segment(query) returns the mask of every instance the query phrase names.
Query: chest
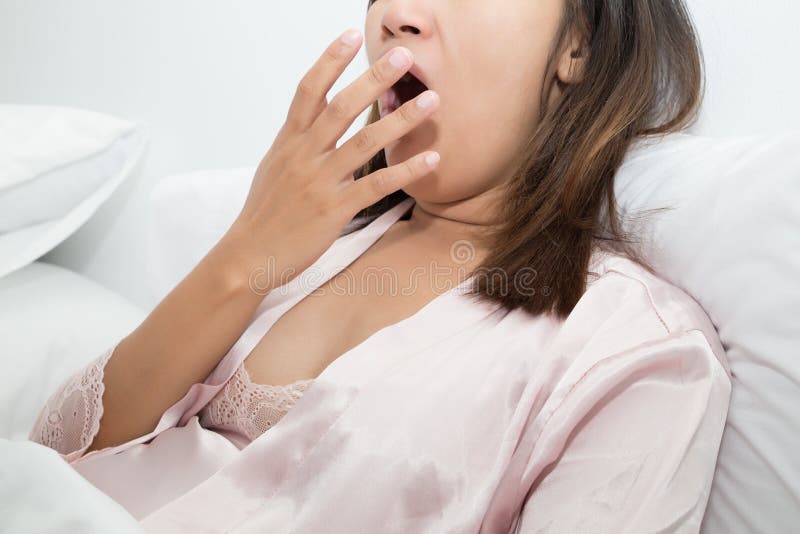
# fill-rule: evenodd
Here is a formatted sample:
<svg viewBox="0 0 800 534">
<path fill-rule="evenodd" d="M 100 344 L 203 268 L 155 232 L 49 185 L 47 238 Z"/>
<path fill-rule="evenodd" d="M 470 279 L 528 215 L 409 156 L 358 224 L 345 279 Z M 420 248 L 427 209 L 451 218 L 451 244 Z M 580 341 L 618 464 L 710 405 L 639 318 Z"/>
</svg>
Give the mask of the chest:
<svg viewBox="0 0 800 534">
<path fill-rule="evenodd" d="M 436 297 L 438 293 L 425 275 L 415 282 L 413 271 L 395 263 L 391 269 L 376 269 L 374 258 L 353 263 L 288 309 L 268 330 L 245 359 L 244 365 L 253 382 L 258 384 L 287 385 L 303 380 L 314 379 L 338 357 L 360 344 L 376 332 L 411 316 Z"/>
</svg>

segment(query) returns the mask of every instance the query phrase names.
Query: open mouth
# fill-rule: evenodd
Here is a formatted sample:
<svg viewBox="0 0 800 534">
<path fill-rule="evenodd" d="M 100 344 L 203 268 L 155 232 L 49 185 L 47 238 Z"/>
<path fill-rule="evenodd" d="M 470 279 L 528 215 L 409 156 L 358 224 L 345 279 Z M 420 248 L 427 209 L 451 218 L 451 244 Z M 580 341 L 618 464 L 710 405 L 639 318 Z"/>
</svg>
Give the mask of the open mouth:
<svg viewBox="0 0 800 534">
<path fill-rule="evenodd" d="M 410 100 L 411 100 L 428 89 L 426 85 L 419 80 L 412 74 L 408 72 L 381 96 L 381 106 L 382 116 L 391 113 Z"/>
</svg>

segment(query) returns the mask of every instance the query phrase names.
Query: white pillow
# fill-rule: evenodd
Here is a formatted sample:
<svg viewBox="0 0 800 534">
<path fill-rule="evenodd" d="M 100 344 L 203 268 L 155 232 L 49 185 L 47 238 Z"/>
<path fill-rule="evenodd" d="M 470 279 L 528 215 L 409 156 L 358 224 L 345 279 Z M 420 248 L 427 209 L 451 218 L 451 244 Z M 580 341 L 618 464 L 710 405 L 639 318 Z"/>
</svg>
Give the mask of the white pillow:
<svg viewBox="0 0 800 534">
<path fill-rule="evenodd" d="M 224 234 L 238 215 L 248 194 L 257 167 L 199 170 L 169 175 L 161 179 L 152 190 L 148 204 L 149 212 L 146 217 L 147 267 L 148 284 L 156 301 L 163 299 L 195 266 Z M 343 231 L 343 234 L 360 225 L 359 221 L 353 221 Z"/>
<path fill-rule="evenodd" d="M 0 437 L 23 440 L 27 439 L 35 419 L 45 402 L 61 383 L 138 326 L 146 316 L 145 312 L 115 293 L 80 275 L 61 267 L 41 262 L 34 262 L 0 279 L 0 387 Z"/>
<path fill-rule="evenodd" d="M 59 244 L 82 225 L 126 178 L 142 154 L 148 137 L 144 123 L 128 121 L 92 111 L 62 107 L 21 105 L 0 105 L 0 277 L 37 259 Z"/>
<path fill-rule="evenodd" d="M 166 176 L 157 183 L 151 192 L 146 220 L 147 266 L 148 282 L 155 298 L 158 302 L 181 281 L 224 234 L 233 222 L 243 206 L 255 172 L 255 166 L 229 169 L 203 170 Z"/>
<path fill-rule="evenodd" d="M 800 132 L 732 138 L 710 138 L 679 133 L 638 142 L 617 174 L 616 195 L 624 214 L 633 215 L 639 211 L 671 205 L 674 209 L 637 222 L 631 219 L 626 227 L 644 235 L 646 256 L 663 277 L 690 293 L 704 308 L 716 326 L 727 353 L 734 378 L 730 410 L 702 530 L 710 534 L 749 532 L 792 532 L 800 521 L 800 282 Z"/>
</svg>

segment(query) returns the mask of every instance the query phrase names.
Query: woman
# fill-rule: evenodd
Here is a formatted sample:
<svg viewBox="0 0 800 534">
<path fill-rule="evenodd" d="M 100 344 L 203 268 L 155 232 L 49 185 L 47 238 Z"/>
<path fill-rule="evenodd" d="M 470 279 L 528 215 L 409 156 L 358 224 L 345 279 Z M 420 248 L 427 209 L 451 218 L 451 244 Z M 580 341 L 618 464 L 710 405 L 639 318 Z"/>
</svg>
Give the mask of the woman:
<svg viewBox="0 0 800 534">
<path fill-rule="evenodd" d="M 365 37 L 371 69 L 328 102 L 325 95 L 361 47 L 360 34 L 350 31 L 333 43 L 300 83 L 285 123 L 258 168 L 242 211 L 228 233 L 135 330 L 53 394 L 30 437 L 57 450 L 76 470 L 122 504 L 151 532 L 295 531 L 302 532 L 698 532 L 704 511 L 728 407 L 730 376 L 716 332 L 698 304 L 640 262 L 614 219 L 613 175 L 636 138 L 679 130 L 696 112 L 700 99 L 700 55 L 691 24 L 681 0 L 512 0 L 503 3 L 376 0 L 368 6 Z M 336 142 L 369 103 L 373 109 L 367 127 L 337 149 Z M 371 285 L 376 270 L 396 284 L 388 294 Z"/>
</svg>

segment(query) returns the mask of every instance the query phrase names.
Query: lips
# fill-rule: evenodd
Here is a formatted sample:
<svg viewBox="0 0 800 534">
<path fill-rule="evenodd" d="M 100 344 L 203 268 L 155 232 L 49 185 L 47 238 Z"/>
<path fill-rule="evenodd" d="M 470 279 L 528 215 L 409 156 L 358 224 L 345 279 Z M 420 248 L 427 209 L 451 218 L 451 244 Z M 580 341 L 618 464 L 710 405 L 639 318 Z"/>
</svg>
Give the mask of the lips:
<svg viewBox="0 0 800 534">
<path fill-rule="evenodd" d="M 426 75 L 416 62 L 399 81 L 381 95 L 379 101 L 381 118 L 393 112 L 397 109 L 405 102 L 416 96 L 425 90 L 430 88 Z"/>
<path fill-rule="evenodd" d="M 426 74 L 422 69 L 418 63 L 415 63 L 408 72 L 411 74 L 421 82 L 428 88 L 431 88 L 429 81 Z"/>
</svg>

